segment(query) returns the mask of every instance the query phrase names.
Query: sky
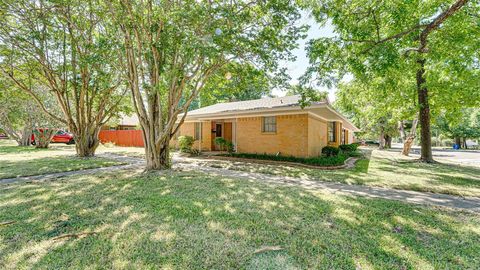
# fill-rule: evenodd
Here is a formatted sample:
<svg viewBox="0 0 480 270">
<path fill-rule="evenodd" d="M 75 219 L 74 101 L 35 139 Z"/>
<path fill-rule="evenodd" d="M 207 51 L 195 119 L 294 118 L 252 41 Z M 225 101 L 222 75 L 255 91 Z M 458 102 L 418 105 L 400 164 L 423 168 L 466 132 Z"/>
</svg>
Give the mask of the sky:
<svg viewBox="0 0 480 270">
<path fill-rule="evenodd" d="M 303 75 L 309 65 L 309 61 L 306 52 L 306 46 L 308 41 L 314 38 L 325 37 L 331 37 L 334 35 L 333 28 L 329 23 L 324 26 L 318 25 L 313 18 L 308 15 L 305 12 L 300 20 L 300 24 L 306 24 L 310 26 L 310 28 L 307 33 L 307 37 L 303 40 L 299 40 L 298 48 L 293 51 L 293 52 L 296 57 L 296 61 L 292 62 L 285 62 L 281 64 L 287 68 L 287 69 L 291 78 L 291 84 L 298 84 L 298 78 Z M 331 89 L 319 87 L 320 90 L 328 92 L 330 101 L 334 101 L 336 88 Z M 275 95 L 280 96 L 284 96 L 285 92 L 279 89 L 275 89 L 271 92 Z"/>
</svg>

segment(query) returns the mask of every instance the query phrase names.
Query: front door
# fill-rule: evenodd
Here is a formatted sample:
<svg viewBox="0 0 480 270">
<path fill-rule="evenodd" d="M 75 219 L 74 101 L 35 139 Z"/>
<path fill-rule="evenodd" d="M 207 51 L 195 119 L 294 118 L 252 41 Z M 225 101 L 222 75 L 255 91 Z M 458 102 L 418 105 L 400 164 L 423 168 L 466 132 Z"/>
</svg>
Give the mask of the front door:
<svg viewBox="0 0 480 270">
<path fill-rule="evenodd" d="M 214 128 L 214 136 L 212 136 L 212 149 L 214 149 L 216 151 L 220 151 L 221 149 L 215 143 L 215 138 L 220 137 L 222 137 L 223 133 L 222 128 L 223 130 L 223 126 L 222 123 L 215 123 Z"/>
</svg>

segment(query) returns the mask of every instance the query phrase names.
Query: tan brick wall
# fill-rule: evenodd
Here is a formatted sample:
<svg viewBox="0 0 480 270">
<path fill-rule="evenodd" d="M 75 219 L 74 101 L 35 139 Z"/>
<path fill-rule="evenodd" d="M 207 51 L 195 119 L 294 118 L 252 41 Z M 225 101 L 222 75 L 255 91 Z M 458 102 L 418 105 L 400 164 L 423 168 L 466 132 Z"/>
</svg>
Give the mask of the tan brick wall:
<svg viewBox="0 0 480 270">
<path fill-rule="evenodd" d="M 237 119 L 237 127 L 233 129 L 237 136 L 236 140 L 238 152 L 251 153 L 262 153 L 275 154 L 279 152 L 283 155 L 292 155 L 301 157 L 314 156 L 320 155 L 322 148 L 327 145 L 339 146 L 341 140 L 342 123 L 337 121 L 337 138 L 335 143 L 328 143 L 327 122 L 311 116 L 307 114 L 297 114 L 295 115 L 281 115 L 277 116 L 277 132 L 273 134 L 271 133 L 262 133 L 262 117 L 249 117 Z M 202 151 L 211 151 L 212 140 L 211 125 L 211 121 L 204 121 L 202 124 Z M 194 136 L 194 122 L 187 122 L 182 125 L 180 129 L 180 135 Z M 352 142 L 353 133 L 348 131 L 348 143 Z M 173 138 L 170 145 L 177 147 L 179 143 Z M 198 149 L 199 140 L 194 142 L 194 148 Z"/>
<path fill-rule="evenodd" d="M 327 145 L 327 122 L 323 120 L 318 119 L 311 116 L 309 116 L 308 121 L 308 155 L 312 157 L 321 155 L 321 149 Z"/>
<path fill-rule="evenodd" d="M 203 122 L 202 123 L 202 134 L 201 143 L 202 151 L 210 151 L 211 149 L 211 126 L 210 121 L 205 121 Z M 193 122 L 185 122 L 180 128 L 180 136 L 190 136 L 194 137 L 195 127 L 195 123 Z M 171 146 L 178 147 L 178 143 L 176 139 L 174 138 L 173 137 L 170 143 Z M 194 149 L 198 149 L 199 147 L 199 140 L 195 140 L 193 147 Z"/>
<path fill-rule="evenodd" d="M 277 126 L 277 133 L 262 133 L 262 117 L 237 118 L 237 144 L 238 152 L 253 153 L 260 153 L 275 154 L 279 152 L 283 155 L 291 155 L 303 157 L 309 155 L 308 146 L 308 114 L 300 114 L 296 115 L 282 115 L 276 116 Z"/>
</svg>

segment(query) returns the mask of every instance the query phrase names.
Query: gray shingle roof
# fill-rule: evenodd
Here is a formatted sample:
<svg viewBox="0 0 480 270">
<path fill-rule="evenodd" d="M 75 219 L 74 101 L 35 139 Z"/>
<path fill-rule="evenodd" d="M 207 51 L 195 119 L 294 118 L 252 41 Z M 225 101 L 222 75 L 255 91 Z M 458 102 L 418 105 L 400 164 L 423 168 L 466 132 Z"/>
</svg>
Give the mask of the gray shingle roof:
<svg viewBox="0 0 480 270">
<path fill-rule="evenodd" d="M 299 106 L 300 96 L 295 94 L 294 96 L 290 96 L 269 98 L 265 98 L 253 100 L 234 102 L 221 103 L 205 107 L 195 110 L 189 111 L 188 114 L 190 116 L 210 114 L 228 112 L 243 111 L 258 110 L 274 108 L 286 107 Z M 324 101 L 322 102 L 317 102 L 314 104 L 324 104 L 328 102 Z"/>
</svg>

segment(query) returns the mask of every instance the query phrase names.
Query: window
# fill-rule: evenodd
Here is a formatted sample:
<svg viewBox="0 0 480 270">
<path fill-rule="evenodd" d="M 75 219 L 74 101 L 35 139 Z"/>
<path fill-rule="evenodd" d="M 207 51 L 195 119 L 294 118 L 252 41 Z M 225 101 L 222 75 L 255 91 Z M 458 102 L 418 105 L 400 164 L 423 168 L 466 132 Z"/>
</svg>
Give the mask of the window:
<svg viewBox="0 0 480 270">
<path fill-rule="evenodd" d="M 276 132 L 276 117 L 274 116 L 270 116 L 272 117 L 263 117 L 263 119 L 262 132 Z"/>
<path fill-rule="evenodd" d="M 194 125 L 194 138 L 195 140 L 199 140 L 201 139 L 202 127 L 202 126 L 200 122 L 195 122 Z"/>
<path fill-rule="evenodd" d="M 342 142 L 340 143 L 345 144 L 346 144 L 346 130 L 344 129 L 342 129 Z"/>
<path fill-rule="evenodd" d="M 328 142 L 336 142 L 336 122 L 329 122 L 328 125 Z"/>
</svg>

